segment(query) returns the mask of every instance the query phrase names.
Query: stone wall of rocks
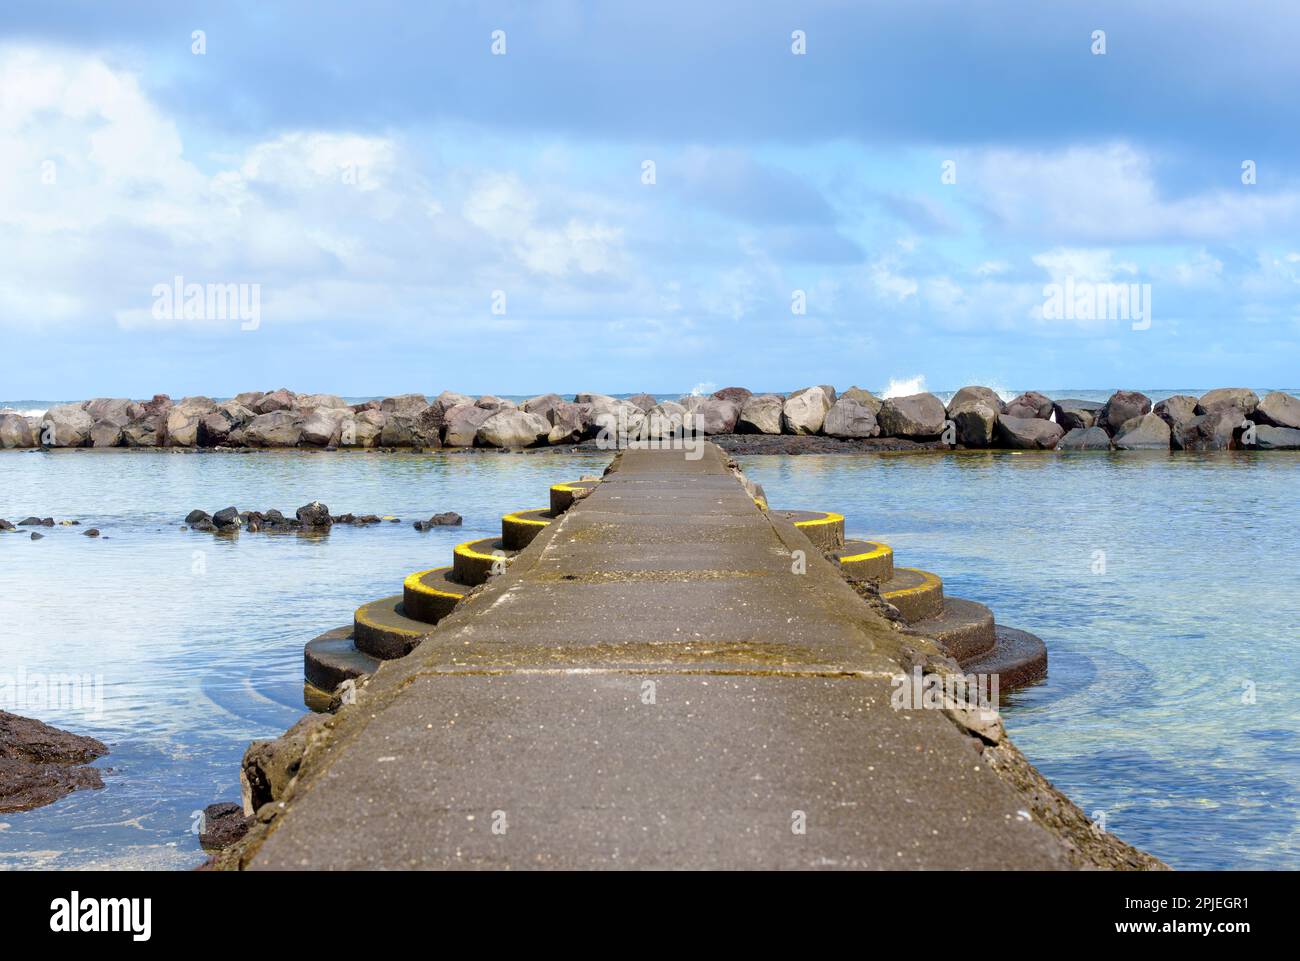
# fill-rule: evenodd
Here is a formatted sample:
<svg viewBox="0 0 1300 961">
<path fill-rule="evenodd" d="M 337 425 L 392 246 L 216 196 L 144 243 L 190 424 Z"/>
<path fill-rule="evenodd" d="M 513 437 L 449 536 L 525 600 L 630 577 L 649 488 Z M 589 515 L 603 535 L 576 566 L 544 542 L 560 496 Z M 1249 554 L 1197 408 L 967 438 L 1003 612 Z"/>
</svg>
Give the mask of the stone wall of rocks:
<svg viewBox="0 0 1300 961">
<path fill-rule="evenodd" d="M 711 435 L 740 433 L 814 435 L 845 439 L 894 438 L 943 442 L 966 448 L 1093 450 L 1143 450 L 1300 449 L 1300 399 L 1278 391 L 1261 398 L 1247 388 L 1218 388 L 1198 397 L 1181 394 L 1156 403 L 1137 391 L 1117 391 L 1104 403 L 1051 399 L 1031 390 L 1006 403 L 990 387 L 970 386 L 959 390 L 946 405 L 930 392 L 882 400 L 855 386 L 840 393 L 824 384 L 785 394 L 758 394 L 732 386 L 709 395 L 662 399 L 645 394 L 621 400 L 595 393 L 579 393 L 570 401 L 550 393 L 517 403 L 491 395 L 473 398 L 447 390 L 433 398 L 413 393 L 352 405 L 331 394 L 298 394 L 285 389 L 245 393 L 225 402 L 190 396 L 175 402 L 163 394 L 144 402 L 109 397 L 56 406 L 39 418 L 0 410 L 0 447 L 404 448 L 479 447 L 512 448 L 574 444 L 607 432 L 628 438 L 660 440 L 689 429 Z"/>
</svg>

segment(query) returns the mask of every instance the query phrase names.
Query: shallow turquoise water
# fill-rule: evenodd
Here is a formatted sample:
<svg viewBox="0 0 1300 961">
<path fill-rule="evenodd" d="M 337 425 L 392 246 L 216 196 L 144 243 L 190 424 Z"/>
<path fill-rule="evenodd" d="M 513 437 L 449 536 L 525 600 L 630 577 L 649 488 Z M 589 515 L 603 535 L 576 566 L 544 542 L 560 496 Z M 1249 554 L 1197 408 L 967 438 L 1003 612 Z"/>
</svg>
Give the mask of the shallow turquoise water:
<svg viewBox="0 0 1300 961">
<path fill-rule="evenodd" d="M 1300 457 L 1285 455 L 1059 455 L 974 454 L 741 458 L 750 476 L 764 484 L 773 505 L 841 510 L 855 531 L 891 542 L 902 564 L 935 570 L 951 593 L 989 603 L 1002 622 L 1041 634 L 1052 655 L 1049 681 L 1017 696 L 1007 723 L 1026 755 L 1089 812 L 1104 812 L 1108 829 L 1181 867 L 1300 867 L 1300 715 L 1289 698 L 1299 680 L 1300 516 L 1290 506 L 1300 482 Z M 603 469 L 607 456 L 559 454 L 412 455 L 275 453 L 244 455 L 65 451 L 49 453 L 0 452 L 0 515 L 14 521 L 29 513 L 82 520 L 83 527 L 43 529 L 45 540 L 0 534 L 0 676 L 67 673 L 102 678 L 103 710 L 2 702 L 5 707 L 109 742 L 107 790 L 80 792 L 38 811 L 0 816 L 0 867 L 191 867 L 203 858 L 191 829 L 194 812 L 214 800 L 238 800 L 238 762 L 249 739 L 278 735 L 301 715 L 301 646 L 316 633 L 347 622 L 358 603 L 398 591 L 404 574 L 448 562 L 455 542 L 498 533 L 501 513 L 546 504 L 548 484 Z M 189 509 L 295 507 L 321 499 L 335 512 L 397 514 L 403 523 L 334 531 L 325 539 L 247 533 L 230 540 L 178 529 Z M 464 514 L 466 526 L 418 534 L 409 522 L 446 509 Z M 1241 703 L 1246 681 L 1256 683 L 1255 704 Z M 79 534 L 91 524 L 107 536 L 95 541 Z M 1098 551 L 1105 551 L 1105 573 L 1093 573 Z"/>
<path fill-rule="evenodd" d="M 1294 698 L 1300 683 L 1300 517 L 1300 457 L 1289 454 L 1027 454 L 976 452 L 919 456 L 739 458 L 749 477 L 763 484 L 773 506 L 833 510 L 845 514 L 848 530 L 890 543 L 900 564 L 925 568 L 943 576 L 946 592 L 987 603 L 1001 622 L 1039 634 L 1049 648 L 1049 679 L 1015 696 L 1006 722 L 1019 747 L 1053 782 L 1093 816 L 1102 811 L 1107 829 L 1181 868 L 1300 868 L 1300 714 Z"/>
</svg>

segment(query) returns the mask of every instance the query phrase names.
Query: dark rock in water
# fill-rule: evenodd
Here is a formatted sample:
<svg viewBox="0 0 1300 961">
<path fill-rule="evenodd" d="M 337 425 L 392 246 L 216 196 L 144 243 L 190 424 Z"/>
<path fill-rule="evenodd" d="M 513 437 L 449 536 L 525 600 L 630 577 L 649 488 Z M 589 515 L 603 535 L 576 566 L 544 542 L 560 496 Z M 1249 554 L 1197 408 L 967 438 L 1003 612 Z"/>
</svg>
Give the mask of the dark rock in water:
<svg viewBox="0 0 1300 961">
<path fill-rule="evenodd" d="M 203 521 L 211 521 L 212 517 L 207 512 L 197 509 L 195 509 L 185 516 L 185 522 L 188 524 L 194 524 Z"/>
<path fill-rule="evenodd" d="M 35 532 L 31 532 L 30 539 L 34 541 L 35 540 L 43 539 L 45 535 Z"/>
<path fill-rule="evenodd" d="M 1261 425 L 1256 427 L 1254 447 L 1261 450 L 1300 450 L 1300 429 Z"/>
<path fill-rule="evenodd" d="M 5 519 L 0 518 L 0 530 L 8 531 L 12 531 L 16 529 L 15 525 Z"/>
<path fill-rule="evenodd" d="M 196 531 L 207 532 L 211 532 L 217 530 L 216 526 L 209 520 L 204 519 L 196 522 L 192 525 L 191 529 Z"/>
<path fill-rule="evenodd" d="M 1085 428 L 1075 428 L 1069 431 L 1060 441 L 1057 449 L 1065 451 L 1069 450 L 1076 451 L 1084 450 L 1091 451 L 1109 451 L 1111 447 L 1111 438 L 1102 428 L 1093 426 Z"/>
<path fill-rule="evenodd" d="M 30 516 L 18 522 L 18 526 L 41 526 L 50 527 L 54 526 L 54 522 L 53 518 L 39 518 L 34 516 Z"/>
<path fill-rule="evenodd" d="M 1240 447 L 1239 438 L 1246 424 L 1244 415 L 1239 407 L 1229 404 L 1215 407 L 1212 411 L 1196 417 L 1171 433 L 1172 446 L 1176 449 L 1194 451 L 1228 450 Z"/>
<path fill-rule="evenodd" d="M 199 836 L 200 845 L 206 850 L 222 850 L 240 840 L 252 825 L 254 818 L 245 816 L 241 805 L 229 802 L 219 802 L 207 806 L 203 811 L 203 829 Z"/>
<path fill-rule="evenodd" d="M 1008 403 L 1004 412 L 1007 416 L 1015 418 L 1034 418 L 1046 420 L 1051 418 L 1053 411 L 1053 402 L 1043 394 L 1032 391 L 1021 394 Z"/>
<path fill-rule="evenodd" d="M 1098 415 L 1103 405 L 1099 403 L 1072 399 L 1063 399 L 1053 402 L 1053 412 L 1057 423 L 1066 431 L 1095 426 Z"/>
<path fill-rule="evenodd" d="M 222 529 L 235 528 L 240 525 L 239 512 L 236 507 L 231 506 L 220 510 L 211 516 L 212 522 L 217 528 Z"/>
<path fill-rule="evenodd" d="M 355 523 L 361 525 L 368 525 L 382 522 L 383 518 L 377 515 L 370 514 L 358 516 L 355 520 Z"/>
<path fill-rule="evenodd" d="M 948 417 L 952 420 L 956 430 L 956 440 L 965 447 L 984 448 L 991 445 L 995 436 L 997 423 L 1000 417 L 997 407 L 985 400 L 971 399 L 969 394 L 966 399 L 948 406 Z"/>
<path fill-rule="evenodd" d="M 413 526 L 416 530 L 423 531 L 439 526 L 460 526 L 463 522 L 462 516 L 454 512 L 443 512 L 432 516 L 426 521 L 416 521 Z"/>
<path fill-rule="evenodd" d="M 1198 415 L 1196 410 L 1198 403 L 1197 398 L 1189 395 L 1174 395 L 1155 404 L 1153 412 L 1169 425 L 1171 432 L 1175 436 L 1189 424 Z"/>
<path fill-rule="evenodd" d="M 103 787 L 101 771 L 82 766 L 108 753 L 107 747 L 96 739 L 72 734 L 37 721 L 0 710 L 0 813 L 25 811 L 51 803 L 78 789 Z"/>
<path fill-rule="evenodd" d="M 1300 399 L 1280 391 L 1273 391 L 1265 396 L 1251 416 L 1252 420 L 1258 424 L 1281 428 L 1300 429 Z"/>
<path fill-rule="evenodd" d="M 94 537 L 100 537 L 100 531 L 96 528 L 91 527 L 86 530 L 82 532 L 83 536 Z"/>
<path fill-rule="evenodd" d="M 328 529 L 332 523 L 332 518 L 327 506 L 318 501 L 314 501 L 297 509 L 295 516 L 304 529 Z"/>
<path fill-rule="evenodd" d="M 1114 437 L 1115 448 L 1122 450 L 1170 450 L 1170 430 L 1168 425 L 1153 412 L 1131 418 Z"/>
<path fill-rule="evenodd" d="M 996 436 L 1001 443 L 1010 449 L 1032 449 L 1053 450 L 1061 439 L 1063 432 L 1059 425 L 1051 421 L 1036 417 L 1025 418 L 1002 415 L 998 420 L 996 427 Z"/>
<path fill-rule="evenodd" d="M 1096 425 L 1100 426 L 1113 436 L 1118 434 L 1127 421 L 1143 416 L 1151 412 L 1152 408 L 1151 400 L 1145 395 L 1138 392 L 1121 390 L 1112 394 L 1098 414 Z"/>
<path fill-rule="evenodd" d="M 285 520 L 284 515 L 277 509 L 272 508 L 264 513 L 264 520 L 271 523 L 277 523 Z"/>
</svg>

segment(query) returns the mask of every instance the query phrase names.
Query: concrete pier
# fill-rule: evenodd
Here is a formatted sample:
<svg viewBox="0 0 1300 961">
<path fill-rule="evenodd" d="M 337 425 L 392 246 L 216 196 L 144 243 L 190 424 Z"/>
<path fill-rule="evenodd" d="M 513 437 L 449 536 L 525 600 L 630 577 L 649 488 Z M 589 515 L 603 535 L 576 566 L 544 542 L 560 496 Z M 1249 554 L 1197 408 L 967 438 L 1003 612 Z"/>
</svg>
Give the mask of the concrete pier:
<svg viewBox="0 0 1300 961">
<path fill-rule="evenodd" d="M 759 507 L 712 444 L 698 460 L 670 451 L 625 451 L 602 482 L 540 530 L 509 566 L 442 620 L 408 656 L 386 663 L 335 719 L 267 825 L 239 855 L 241 865 L 257 869 L 470 868 L 1066 868 L 1070 843 L 1030 814 L 1025 795 L 989 765 L 979 740 L 940 710 L 899 710 L 890 705 L 893 686 L 918 641 L 890 627 L 790 521 Z"/>
</svg>

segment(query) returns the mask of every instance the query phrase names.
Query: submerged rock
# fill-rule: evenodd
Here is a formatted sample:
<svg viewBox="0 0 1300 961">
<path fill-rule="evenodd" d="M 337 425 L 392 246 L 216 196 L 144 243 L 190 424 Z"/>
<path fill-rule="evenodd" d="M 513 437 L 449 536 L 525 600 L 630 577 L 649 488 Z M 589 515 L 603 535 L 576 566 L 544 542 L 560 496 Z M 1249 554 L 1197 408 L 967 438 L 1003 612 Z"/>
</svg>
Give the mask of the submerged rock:
<svg viewBox="0 0 1300 961">
<path fill-rule="evenodd" d="M 24 811 L 48 804 L 79 789 L 103 787 L 101 772 L 94 768 L 82 766 L 108 753 L 108 748 L 96 739 L 71 733 L 0 709 L 0 813 Z"/>
<path fill-rule="evenodd" d="M 333 523 L 332 517 L 327 506 L 318 501 L 314 501 L 297 509 L 295 517 L 304 529 L 328 529 Z"/>
<path fill-rule="evenodd" d="M 433 515 L 427 520 L 414 522 L 413 527 L 419 531 L 424 531 L 441 526 L 459 526 L 463 523 L 463 519 L 458 513 L 449 511 Z"/>
</svg>

